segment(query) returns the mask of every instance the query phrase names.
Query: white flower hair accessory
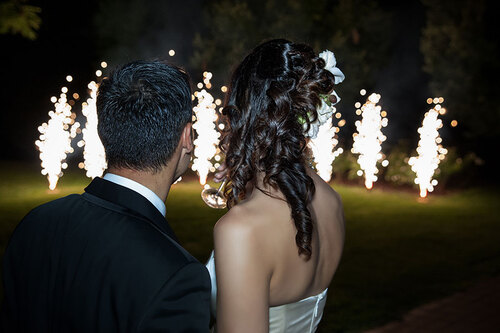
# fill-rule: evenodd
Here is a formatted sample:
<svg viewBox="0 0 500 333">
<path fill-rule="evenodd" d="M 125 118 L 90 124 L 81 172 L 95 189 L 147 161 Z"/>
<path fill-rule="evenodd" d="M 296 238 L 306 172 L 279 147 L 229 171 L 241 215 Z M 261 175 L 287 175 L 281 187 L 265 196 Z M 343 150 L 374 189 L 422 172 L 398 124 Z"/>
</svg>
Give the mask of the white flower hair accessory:
<svg viewBox="0 0 500 333">
<path fill-rule="evenodd" d="M 318 116 L 316 120 L 309 125 L 309 130 L 307 130 L 307 122 L 300 117 L 299 121 L 303 126 L 306 132 L 305 136 L 315 140 L 319 131 L 319 127 L 325 123 L 332 116 L 335 111 L 334 105 L 340 101 L 340 98 L 337 93 L 333 90 L 329 95 L 320 95 L 321 101 L 321 105 L 317 109 Z M 319 57 L 325 60 L 325 69 L 332 73 L 334 75 L 335 79 L 334 83 L 337 84 L 341 83 L 345 78 L 345 76 L 341 70 L 336 66 L 336 59 L 334 53 L 328 50 L 325 50 L 319 54 Z M 328 98 L 332 95 L 335 96 L 335 101 L 334 103 Z"/>
<path fill-rule="evenodd" d="M 335 79 L 335 84 L 338 84 L 342 82 L 345 78 L 345 76 L 341 70 L 337 67 L 336 66 L 336 59 L 334 53 L 328 50 L 325 50 L 319 54 L 319 57 L 325 60 L 326 64 L 325 69 L 329 71 L 334 75 Z"/>
</svg>

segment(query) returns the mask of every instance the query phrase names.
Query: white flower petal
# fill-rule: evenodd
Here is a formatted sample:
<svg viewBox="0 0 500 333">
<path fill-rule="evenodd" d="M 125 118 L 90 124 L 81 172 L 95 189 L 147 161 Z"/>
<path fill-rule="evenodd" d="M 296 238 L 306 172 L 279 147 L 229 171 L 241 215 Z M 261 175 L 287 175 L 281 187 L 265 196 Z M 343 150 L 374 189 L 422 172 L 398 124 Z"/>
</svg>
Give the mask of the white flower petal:
<svg viewBox="0 0 500 333">
<path fill-rule="evenodd" d="M 330 93 L 336 97 L 336 103 L 331 103 L 330 107 L 324 100 L 321 101 L 321 105 L 317 108 L 318 117 L 316 121 L 311 124 L 306 136 L 313 139 L 316 138 L 319 131 L 319 127 L 328 121 L 333 115 L 335 111 L 333 105 L 337 104 L 340 100 L 340 98 L 336 92 L 333 91 Z M 345 75 L 343 73 L 340 69 L 336 67 L 336 59 L 334 53 L 328 50 L 325 50 L 318 55 L 325 61 L 325 69 L 331 72 L 334 76 L 335 80 L 335 84 L 341 83 L 345 79 Z M 305 132 L 308 125 L 304 124 L 303 127 Z"/>
<path fill-rule="evenodd" d="M 345 76 L 341 70 L 337 67 L 332 67 L 334 68 L 327 68 L 327 70 L 331 72 L 334 75 L 335 79 L 335 84 L 338 84 L 342 82 L 345 78 Z"/>
<path fill-rule="evenodd" d="M 311 139 L 315 139 L 316 138 L 319 131 L 319 124 L 315 123 L 313 125 L 312 123 L 308 133 L 307 132 L 307 136 L 311 138 Z"/>
<path fill-rule="evenodd" d="M 334 53 L 328 50 L 325 50 L 318 55 L 325 60 L 326 66 L 325 64 L 325 69 L 331 72 L 335 77 L 335 84 L 341 83 L 345 78 L 345 76 L 340 69 L 336 67 L 337 62 Z"/>
<path fill-rule="evenodd" d="M 336 60 L 335 56 L 333 52 L 328 50 L 325 50 L 319 54 L 319 58 L 320 57 L 324 59 L 326 63 L 325 68 L 334 67 L 336 66 Z"/>
<path fill-rule="evenodd" d="M 318 115 L 319 120 L 320 124 L 321 125 L 327 121 L 328 119 L 332 117 L 333 113 L 334 112 L 330 111 L 329 112 L 322 114 Z"/>
<path fill-rule="evenodd" d="M 321 104 L 319 108 L 317 110 L 318 114 L 322 114 L 326 113 L 331 112 L 330 107 L 324 100 L 321 100 Z"/>
</svg>

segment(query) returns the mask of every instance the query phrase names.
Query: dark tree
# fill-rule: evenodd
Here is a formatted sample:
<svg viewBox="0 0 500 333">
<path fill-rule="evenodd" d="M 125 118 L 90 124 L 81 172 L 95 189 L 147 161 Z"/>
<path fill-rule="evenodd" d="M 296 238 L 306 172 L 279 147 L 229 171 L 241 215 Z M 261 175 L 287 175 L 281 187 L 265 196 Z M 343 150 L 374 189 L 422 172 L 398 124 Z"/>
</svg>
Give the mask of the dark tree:
<svg viewBox="0 0 500 333">
<path fill-rule="evenodd" d="M 40 29 L 41 19 L 39 15 L 41 12 L 41 8 L 27 4 L 22 0 L 11 0 L 0 3 L 0 34 L 18 34 L 25 38 L 32 40 L 37 39 L 37 31 Z"/>
<path fill-rule="evenodd" d="M 325 49 L 329 49 L 335 52 L 339 66 L 346 74 L 347 80 L 338 88 L 346 102 L 350 105 L 360 88 L 371 88 L 374 83 L 376 75 L 387 59 L 391 40 L 391 17 L 386 11 L 382 10 L 375 0 L 341 0 L 337 1 L 323 0 L 300 1 L 296 0 L 259 0 L 249 1 L 227 0 L 206 1 L 203 18 L 204 28 L 201 33 L 197 34 L 194 42 L 195 52 L 191 60 L 192 66 L 213 72 L 216 84 L 226 84 L 231 71 L 251 49 L 264 40 L 274 38 L 286 38 L 296 42 L 305 42 L 311 45 L 319 52 Z"/>
<path fill-rule="evenodd" d="M 102 58 L 114 65 L 120 64 L 139 59 L 163 58 L 183 66 L 188 63 L 188 58 L 192 52 L 192 41 L 195 31 L 198 27 L 200 19 L 200 0 L 173 1 L 155 0 L 146 1 L 136 0 L 104 0 L 98 2 L 97 10 L 94 16 L 94 23 L 98 45 Z M 172 49 L 176 51 L 175 56 L 171 57 L 168 52 Z"/>
<path fill-rule="evenodd" d="M 497 101 L 498 95 L 496 82 L 499 74 L 498 49 L 498 34 L 499 28 L 493 1 L 479 0 L 450 0 L 442 1 L 422 0 L 427 9 L 426 24 L 422 32 L 421 43 L 421 50 L 424 56 L 424 65 L 423 70 L 430 75 L 430 89 L 435 96 L 441 96 L 445 98 L 444 105 L 448 110 L 447 121 L 454 119 L 458 120 L 458 126 L 454 134 L 462 147 L 474 151 L 484 158 L 491 157 L 493 152 L 499 150 L 492 147 L 500 132 L 500 112 Z"/>
</svg>

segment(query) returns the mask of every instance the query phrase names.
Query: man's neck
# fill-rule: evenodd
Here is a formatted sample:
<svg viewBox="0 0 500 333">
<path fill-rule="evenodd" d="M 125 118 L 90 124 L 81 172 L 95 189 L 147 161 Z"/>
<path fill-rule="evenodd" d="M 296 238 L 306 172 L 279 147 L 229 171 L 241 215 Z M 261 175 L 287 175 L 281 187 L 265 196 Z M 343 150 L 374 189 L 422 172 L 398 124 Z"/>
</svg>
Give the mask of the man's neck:
<svg viewBox="0 0 500 333">
<path fill-rule="evenodd" d="M 173 182 L 173 172 L 170 171 L 169 168 L 165 168 L 160 171 L 156 173 L 122 168 L 117 168 L 109 167 L 107 172 L 130 179 L 148 188 L 152 191 L 164 202 L 168 195 L 171 186 Z"/>
</svg>

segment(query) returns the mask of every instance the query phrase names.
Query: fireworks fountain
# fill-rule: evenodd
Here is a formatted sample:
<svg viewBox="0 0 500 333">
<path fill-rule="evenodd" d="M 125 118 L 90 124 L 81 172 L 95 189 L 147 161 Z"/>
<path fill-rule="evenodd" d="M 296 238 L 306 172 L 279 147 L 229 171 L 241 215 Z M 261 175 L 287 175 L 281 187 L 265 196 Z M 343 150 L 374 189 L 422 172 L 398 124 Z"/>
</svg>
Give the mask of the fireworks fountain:
<svg viewBox="0 0 500 333">
<path fill-rule="evenodd" d="M 432 192 L 438 183 L 436 179 L 432 178 L 441 160 L 445 158 L 447 151 L 441 144 L 442 140 L 439 135 L 438 131 L 442 126 L 442 121 L 437 117 L 446 113 L 446 109 L 440 105 L 445 101 L 441 96 L 436 98 L 427 100 L 428 104 L 435 103 L 434 107 L 425 113 L 422 125 L 418 130 L 420 137 L 417 150 L 418 156 L 411 157 L 408 162 L 412 169 L 416 174 L 415 183 L 419 185 L 420 193 L 420 197 L 425 198 L 428 192 Z"/>
<path fill-rule="evenodd" d="M 387 126 L 388 121 L 386 117 L 386 112 L 381 110 L 381 106 L 377 105 L 381 97 L 379 94 L 372 93 L 368 98 L 364 105 L 360 108 L 360 103 L 356 103 L 357 111 L 355 112 L 363 118 L 354 123 L 358 132 L 353 134 L 354 144 L 351 152 L 359 154 L 357 161 L 361 168 L 358 172 L 359 177 L 364 174 L 365 180 L 365 187 L 370 190 L 373 186 L 373 183 L 377 181 L 376 173 L 378 173 L 377 163 L 383 159 L 384 157 L 381 151 L 381 145 L 386 139 L 381 130 L 383 127 Z M 387 167 L 388 161 L 384 160 L 381 164 Z M 361 95 L 365 95 L 366 91 L 364 89 L 360 91 Z"/>
<path fill-rule="evenodd" d="M 63 87 L 59 99 L 52 97 L 51 100 L 54 104 L 55 110 L 48 113 L 50 120 L 37 128 L 40 133 L 39 140 L 36 140 L 35 145 L 39 148 L 42 169 L 41 173 L 47 176 L 49 183 L 49 190 L 55 190 L 59 179 L 63 174 L 62 170 L 67 168 L 67 164 L 65 161 L 67 154 L 73 152 L 71 145 L 72 132 L 68 131 L 70 125 L 74 124 L 74 115 L 71 111 L 71 106 L 68 102 L 66 93 L 69 92 L 67 88 Z"/>
<path fill-rule="evenodd" d="M 214 100 L 213 96 L 203 87 L 203 83 L 199 82 L 197 86 L 200 91 L 195 91 L 193 98 L 197 98 L 198 103 L 193 109 L 196 120 L 192 127 L 196 131 L 197 137 L 194 141 L 195 148 L 194 153 L 195 157 L 192 164 L 192 170 L 197 172 L 199 176 L 199 180 L 200 184 L 205 185 L 207 180 L 207 176 L 209 172 L 214 172 L 218 164 L 212 164 L 212 159 L 220 160 L 220 156 L 216 155 L 218 151 L 217 146 L 219 142 L 220 133 L 217 131 L 216 124 L 218 117 L 216 110 L 216 106 L 221 104 L 220 99 Z M 204 84 L 207 89 L 211 88 L 210 80 L 213 75 L 209 72 L 204 72 Z"/>
<path fill-rule="evenodd" d="M 84 130 L 81 130 L 79 122 L 75 122 L 76 114 L 71 111 L 72 107 L 80 97 L 77 93 L 72 94 L 73 99 L 68 100 L 68 87 L 63 87 L 59 99 L 53 96 L 50 100 L 54 103 L 55 111 L 49 111 L 50 120 L 37 128 L 41 134 L 39 138 L 35 143 L 40 152 L 40 158 L 42 161 L 42 174 L 47 176 L 49 183 L 49 189 L 53 190 L 57 185 L 59 178 L 63 175 L 62 170 L 68 166 L 65 160 L 68 153 L 75 152 L 71 145 L 72 141 L 78 134 L 82 133 L 84 138 L 76 144 L 80 147 L 84 147 L 83 155 L 84 157 L 84 162 L 80 163 L 78 167 L 87 169 L 86 175 L 93 178 L 102 174 L 106 167 L 104 149 L 100 140 L 97 134 L 97 128 L 96 99 L 98 84 L 93 81 L 88 84 L 90 97 L 86 101 L 82 103 L 82 113 L 87 119 Z M 73 82 L 73 77 L 69 75 L 65 77 L 68 82 Z M 97 69 L 96 76 L 99 77 L 102 75 L 102 71 Z M 104 68 L 108 66 L 103 60 L 100 67 Z"/>
<path fill-rule="evenodd" d="M 314 159 L 316 171 L 321 178 L 327 182 L 331 181 L 332 170 L 333 172 L 332 164 L 336 157 L 340 155 L 343 151 L 342 147 L 335 149 L 338 143 L 337 134 L 339 132 L 339 128 L 345 124 L 345 120 L 340 120 L 338 123 L 338 127 L 332 125 L 332 118 L 329 118 L 326 123 L 320 126 L 317 136 L 309 142 L 309 146 L 312 152 Z M 340 118 L 341 114 L 339 113 L 335 113 L 336 118 Z"/>
<path fill-rule="evenodd" d="M 321 104 L 317 110 L 318 114 L 318 118 L 310 126 L 305 125 L 302 119 L 299 119 L 304 126 L 307 126 L 303 129 L 307 131 L 306 136 L 310 137 L 309 147 L 312 151 L 318 175 L 325 181 L 330 181 L 333 169 L 332 164 L 335 158 L 343 152 L 342 148 L 335 149 L 338 143 L 336 135 L 340 130 L 341 127 L 345 124 L 345 120 L 341 119 L 341 113 L 336 111 L 334 105 L 340 101 L 338 94 L 334 90 L 328 95 L 320 95 L 321 100 Z M 345 77 L 341 70 L 336 65 L 336 59 L 334 53 L 326 49 L 318 55 L 325 61 L 325 69 L 329 71 L 334 76 L 336 85 L 341 83 Z M 333 126 L 333 116 L 338 119 L 337 126 Z"/>
<path fill-rule="evenodd" d="M 107 167 L 104 148 L 97 132 L 97 123 L 96 100 L 98 84 L 92 80 L 88 85 L 90 96 L 86 102 L 82 103 L 82 113 L 87 119 L 84 130 L 82 130 L 83 138 L 78 144 L 80 147 L 84 146 L 83 156 L 84 158 L 83 167 L 85 168 L 87 177 L 93 178 L 101 176 Z"/>
</svg>

